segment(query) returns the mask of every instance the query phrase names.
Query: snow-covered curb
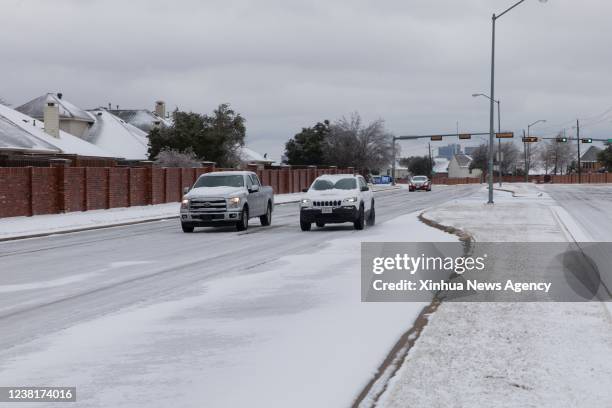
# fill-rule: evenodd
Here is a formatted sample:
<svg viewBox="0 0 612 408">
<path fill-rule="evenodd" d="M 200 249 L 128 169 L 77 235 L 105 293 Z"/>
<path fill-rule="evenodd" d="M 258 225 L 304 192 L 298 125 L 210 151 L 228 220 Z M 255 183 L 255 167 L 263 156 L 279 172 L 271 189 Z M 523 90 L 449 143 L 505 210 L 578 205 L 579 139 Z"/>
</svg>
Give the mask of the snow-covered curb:
<svg viewBox="0 0 612 408">
<path fill-rule="evenodd" d="M 13 217 L 0 219 L 0 241 L 37 237 L 59 233 L 64 233 L 141 223 L 171 218 L 177 218 L 179 211 L 179 203 L 168 203 L 155 205 L 108 209 L 109 210 L 96 210 L 58 214 L 40 215 L 29 217 Z M 295 203 L 301 199 L 302 193 L 275 194 L 275 204 Z"/>
</svg>

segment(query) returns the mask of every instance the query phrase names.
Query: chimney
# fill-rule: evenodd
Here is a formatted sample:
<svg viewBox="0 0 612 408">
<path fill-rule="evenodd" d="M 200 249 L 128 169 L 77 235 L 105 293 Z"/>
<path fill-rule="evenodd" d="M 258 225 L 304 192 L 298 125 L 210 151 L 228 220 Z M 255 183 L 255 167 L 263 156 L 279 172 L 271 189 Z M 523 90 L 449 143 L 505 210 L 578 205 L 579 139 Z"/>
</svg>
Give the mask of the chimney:
<svg viewBox="0 0 612 408">
<path fill-rule="evenodd" d="M 60 92 L 61 93 L 57 93 L 58 100 L 59 98 L 61 100 L 63 96 L 64 95 Z"/>
<path fill-rule="evenodd" d="M 155 114 L 162 118 L 165 118 L 166 116 L 166 110 L 165 103 L 166 102 L 159 100 L 155 102 Z"/>
<path fill-rule="evenodd" d="M 44 115 L 44 131 L 51 136 L 56 138 L 60 138 L 59 119 L 59 107 L 53 98 L 49 95 L 45 103 L 43 117 Z"/>
</svg>

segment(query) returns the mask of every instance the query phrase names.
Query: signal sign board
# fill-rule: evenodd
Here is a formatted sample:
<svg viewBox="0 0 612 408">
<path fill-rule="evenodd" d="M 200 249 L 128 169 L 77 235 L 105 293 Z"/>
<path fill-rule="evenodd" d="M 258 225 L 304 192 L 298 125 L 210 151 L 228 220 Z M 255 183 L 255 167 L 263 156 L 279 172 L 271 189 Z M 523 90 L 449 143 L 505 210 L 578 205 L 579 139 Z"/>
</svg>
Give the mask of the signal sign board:
<svg viewBox="0 0 612 408">
<path fill-rule="evenodd" d="M 512 132 L 506 132 L 502 133 L 496 133 L 496 138 L 500 139 L 507 138 L 514 138 L 514 133 Z"/>
<path fill-rule="evenodd" d="M 443 137 L 441 136 L 431 136 L 431 140 L 434 141 L 442 141 L 443 139 Z"/>
<path fill-rule="evenodd" d="M 525 143 L 534 143 L 539 141 L 538 137 L 523 137 L 522 140 Z"/>
<path fill-rule="evenodd" d="M 459 134 L 458 137 L 460 140 L 464 140 L 471 139 L 471 134 Z"/>
</svg>

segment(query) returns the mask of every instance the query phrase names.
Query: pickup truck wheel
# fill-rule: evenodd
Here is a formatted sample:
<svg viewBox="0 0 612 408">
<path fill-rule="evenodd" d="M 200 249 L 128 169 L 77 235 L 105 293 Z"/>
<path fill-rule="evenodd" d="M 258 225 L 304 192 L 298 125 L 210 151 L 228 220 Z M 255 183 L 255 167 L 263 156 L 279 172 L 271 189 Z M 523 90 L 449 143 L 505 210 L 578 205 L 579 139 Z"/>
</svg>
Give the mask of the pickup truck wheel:
<svg viewBox="0 0 612 408">
<path fill-rule="evenodd" d="M 194 231 L 194 227 L 190 225 L 184 224 L 186 223 L 181 223 L 182 231 L 185 233 L 192 233 Z"/>
<path fill-rule="evenodd" d="M 312 223 L 300 220 L 300 226 L 302 231 L 310 231 L 312 226 Z"/>
<path fill-rule="evenodd" d="M 269 203 L 268 202 L 266 214 L 262 216 L 260 216 L 260 221 L 262 226 L 269 226 L 271 223 L 272 217 L 272 213 L 271 204 Z"/>
<path fill-rule="evenodd" d="M 236 226 L 236 230 L 239 231 L 244 231 L 248 229 L 249 215 L 248 207 L 247 209 L 246 206 L 242 211 L 241 216 L 241 220 L 237 222 Z"/>
<path fill-rule="evenodd" d="M 320 228 L 321 228 L 325 227 L 325 223 L 323 222 L 316 222 L 316 226 Z"/>
<path fill-rule="evenodd" d="M 373 226 L 375 223 L 375 206 L 373 201 L 371 207 L 371 208 L 369 216 L 367 220 L 367 225 L 369 226 Z"/>
<path fill-rule="evenodd" d="M 359 214 L 357 220 L 354 221 L 354 228 L 357 230 L 362 230 L 364 229 L 365 221 L 365 213 L 363 205 L 361 205 L 359 210 Z"/>
</svg>

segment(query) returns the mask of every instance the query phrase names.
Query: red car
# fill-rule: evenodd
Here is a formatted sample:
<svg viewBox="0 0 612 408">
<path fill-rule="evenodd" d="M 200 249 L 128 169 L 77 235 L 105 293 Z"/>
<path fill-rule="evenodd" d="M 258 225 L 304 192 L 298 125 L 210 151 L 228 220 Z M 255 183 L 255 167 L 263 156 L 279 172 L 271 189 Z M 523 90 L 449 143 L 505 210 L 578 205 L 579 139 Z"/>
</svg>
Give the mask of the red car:
<svg viewBox="0 0 612 408">
<path fill-rule="evenodd" d="M 411 192 L 419 190 L 430 191 L 431 191 L 431 182 L 427 176 L 415 176 L 410 179 L 409 187 L 409 191 Z"/>
</svg>

